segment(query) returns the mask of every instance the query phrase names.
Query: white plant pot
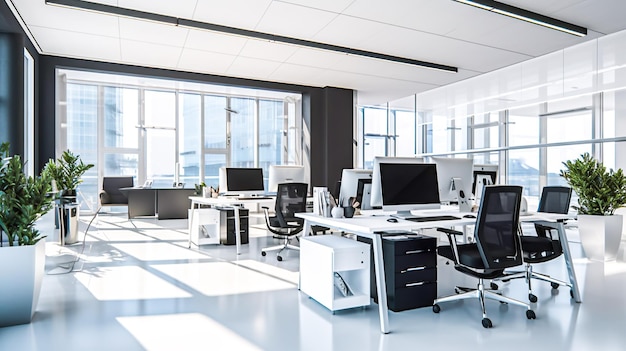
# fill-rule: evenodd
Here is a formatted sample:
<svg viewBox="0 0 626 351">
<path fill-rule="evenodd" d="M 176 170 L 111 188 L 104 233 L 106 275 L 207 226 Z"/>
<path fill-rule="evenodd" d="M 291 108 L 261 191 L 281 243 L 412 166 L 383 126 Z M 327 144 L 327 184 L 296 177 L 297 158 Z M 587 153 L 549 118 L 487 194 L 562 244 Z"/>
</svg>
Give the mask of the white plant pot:
<svg viewBox="0 0 626 351">
<path fill-rule="evenodd" d="M 590 260 L 599 261 L 610 261 L 616 259 L 621 240 L 623 220 L 622 215 L 598 216 L 600 215 L 578 215 L 578 228 L 581 241 L 585 254 Z"/>
<path fill-rule="evenodd" d="M 28 246 L 8 246 L 0 247 L 0 299 L 0 327 L 30 323 L 35 312 L 39 297 L 45 268 L 45 240 L 40 240 L 36 245 Z"/>
</svg>

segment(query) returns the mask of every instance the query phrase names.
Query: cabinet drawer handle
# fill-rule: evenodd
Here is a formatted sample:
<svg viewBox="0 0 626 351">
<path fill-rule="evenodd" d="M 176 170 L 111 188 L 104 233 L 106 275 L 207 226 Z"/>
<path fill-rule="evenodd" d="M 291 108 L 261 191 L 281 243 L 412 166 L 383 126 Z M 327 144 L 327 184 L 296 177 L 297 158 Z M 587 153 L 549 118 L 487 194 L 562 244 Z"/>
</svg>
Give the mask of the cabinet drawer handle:
<svg viewBox="0 0 626 351">
<path fill-rule="evenodd" d="M 422 270 L 427 268 L 426 266 L 422 266 L 420 267 L 415 267 L 407 268 L 406 270 L 402 270 L 401 273 L 404 273 L 412 271 Z"/>
<path fill-rule="evenodd" d="M 424 284 L 427 282 L 416 282 L 414 283 L 408 283 L 404 286 L 408 287 L 419 286 Z"/>
<path fill-rule="evenodd" d="M 419 253 L 428 252 L 428 250 L 412 250 L 410 251 L 406 251 L 405 254 L 406 255 Z"/>
</svg>

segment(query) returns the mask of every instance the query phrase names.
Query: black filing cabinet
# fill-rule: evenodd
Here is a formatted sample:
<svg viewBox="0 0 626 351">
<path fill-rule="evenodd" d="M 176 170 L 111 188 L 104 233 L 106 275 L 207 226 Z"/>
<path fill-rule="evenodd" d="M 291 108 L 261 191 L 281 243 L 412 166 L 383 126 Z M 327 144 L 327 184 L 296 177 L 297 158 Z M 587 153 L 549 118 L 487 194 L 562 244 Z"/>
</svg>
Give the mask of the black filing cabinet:
<svg viewBox="0 0 626 351">
<path fill-rule="evenodd" d="M 226 245 L 236 245 L 234 209 L 216 208 L 220 210 L 220 243 Z M 241 237 L 241 244 L 249 244 L 249 209 L 239 208 Z"/>
<path fill-rule="evenodd" d="M 436 238 L 411 233 L 405 236 L 392 236 L 384 237 L 382 241 L 388 304 L 389 309 L 396 312 L 421 307 L 432 306 L 437 294 L 437 273 Z M 377 303 L 376 283 L 373 252 L 371 252 L 372 257 L 371 280 L 371 295 Z M 371 243 L 371 239 L 358 237 L 359 241 Z"/>
</svg>

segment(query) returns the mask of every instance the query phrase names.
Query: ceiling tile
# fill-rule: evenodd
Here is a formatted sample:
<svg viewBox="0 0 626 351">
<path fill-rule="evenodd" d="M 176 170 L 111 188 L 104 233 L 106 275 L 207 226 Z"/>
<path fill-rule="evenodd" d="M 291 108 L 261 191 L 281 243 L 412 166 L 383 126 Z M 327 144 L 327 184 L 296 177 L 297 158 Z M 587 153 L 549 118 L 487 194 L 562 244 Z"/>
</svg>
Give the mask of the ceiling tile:
<svg viewBox="0 0 626 351">
<path fill-rule="evenodd" d="M 182 18 L 191 19 L 193 15 L 196 6 L 197 0 L 187 0 L 165 1 L 143 0 L 118 0 L 119 6 L 121 7 L 134 9 Z"/>
<path fill-rule="evenodd" d="M 175 26 L 146 21 L 123 18 L 119 18 L 119 34 L 121 39 L 125 39 L 150 43 L 172 46 L 183 47 L 188 33 L 190 29 Z"/>
<path fill-rule="evenodd" d="M 293 55 L 299 48 L 298 46 L 266 41 L 253 39 L 249 39 L 239 55 L 251 58 L 257 58 L 274 61 L 283 62 Z"/>
<path fill-rule="evenodd" d="M 274 1 L 270 5 L 260 21 L 256 27 L 257 31 L 276 34 L 303 39 L 310 39 L 333 19 L 337 14 L 330 12 Z"/>
<path fill-rule="evenodd" d="M 184 49 L 182 53 L 177 67 L 180 69 L 196 72 L 224 75 L 228 68 L 232 63 L 236 56 L 198 50 L 188 49 Z"/>
<path fill-rule="evenodd" d="M 186 42 L 185 47 L 193 49 L 208 51 L 227 54 L 236 55 L 241 51 L 249 39 L 239 36 L 201 30 L 190 30 Z"/>
<path fill-rule="evenodd" d="M 119 39 L 108 37 L 53 29 L 34 26 L 29 27 L 37 39 L 44 53 L 48 54 L 78 58 L 90 59 L 100 61 L 107 61 L 118 62 L 121 60 Z"/>
<path fill-rule="evenodd" d="M 354 0 L 282 0 L 281 2 L 293 4 L 316 9 L 338 13 L 340 13 L 346 9 Z"/>
<path fill-rule="evenodd" d="M 121 40 L 121 52 L 123 61 L 150 67 L 176 67 L 181 54 L 182 48 L 172 46 L 168 46 L 128 40 Z"/>
<path fill-rule="evenodd" d="M 254 79 L 260 79 L 265 80 L 280 66 L 279 62 L 242 57 L 237 57 L 228 69 L 226 73 L 229 75 Z"/>
<path fill-rule="evenodd" d="M 198 2 L 192 19 L 200 21 L 246 29 L 253 30 L 263 15 L 272 0 L 230 0 L 226 1 L 218 0 L 203 0 Z"/>
<path fill-rule="evenodd" d="M 68 31 L 115 37 L 119 35 L 118 20 L 116 16 L 99 14 L 83 10 L 66 8 L 50 5 L 46 5 L 43 0 L 22 0 L 18 1 L 13 1 L 20 14 L 24 13 L 23 17 L 28 26 L 34 26 L 51 28 Z"/>
</svg>

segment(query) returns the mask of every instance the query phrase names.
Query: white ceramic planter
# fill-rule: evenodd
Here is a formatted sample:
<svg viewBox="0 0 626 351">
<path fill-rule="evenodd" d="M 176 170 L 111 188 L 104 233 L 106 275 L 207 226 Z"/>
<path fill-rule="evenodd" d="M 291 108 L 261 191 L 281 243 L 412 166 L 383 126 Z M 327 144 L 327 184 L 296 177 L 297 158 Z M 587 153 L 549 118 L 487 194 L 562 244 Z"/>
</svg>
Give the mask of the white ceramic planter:
<svg viewBox="0 0 626 351">
<path fill-rule="evenodd" d="M 40 240 L 36 245 L 26 246 L 0 247 L 0 327 L 30 323 L 35 312 L 40 293 L 42 280 L 44 275 L 45 265 L 45 240 Z"/>
<path fill-rule="evenodd" d="M 590 260 L 599 261 L 608 261 L 615 260 L 617 255 L 622 234 L 623 219 L 622 215 L 603 216 L 589 215 L 578 215 L 578 226 L 581 242 L 586 255 Z"/>
</svg>

